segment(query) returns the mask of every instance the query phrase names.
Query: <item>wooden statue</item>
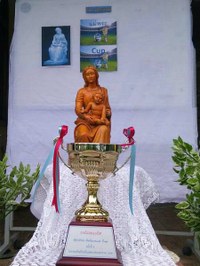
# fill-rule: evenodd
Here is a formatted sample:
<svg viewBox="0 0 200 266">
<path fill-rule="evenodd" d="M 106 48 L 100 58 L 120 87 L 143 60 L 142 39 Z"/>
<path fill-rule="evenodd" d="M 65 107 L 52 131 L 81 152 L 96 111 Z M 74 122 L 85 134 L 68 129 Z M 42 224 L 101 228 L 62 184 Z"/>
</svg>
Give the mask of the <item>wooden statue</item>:
<svg viewBox="0 0 200 266">
<path fill-rule="evenodd" d="M 78 143 L 84 142 L 89 143 L 89 142 L 98 143 L 110 143 L 110 135 L 111 127 L 110 123 L 111 113 L 111 109 L 109 103 L 108 94 L 106 88 L 100 86 L 98 82 L 99 74 L 94 66 L 87 66 L 83 71 L 83 76 L 85 83 L 84 87 L 80 89 L 77 93 L 75 104 L 75 111 L 78 117 L 75 122 L 76 125 L 74 133 L 75 142 Z"/>
</svg>

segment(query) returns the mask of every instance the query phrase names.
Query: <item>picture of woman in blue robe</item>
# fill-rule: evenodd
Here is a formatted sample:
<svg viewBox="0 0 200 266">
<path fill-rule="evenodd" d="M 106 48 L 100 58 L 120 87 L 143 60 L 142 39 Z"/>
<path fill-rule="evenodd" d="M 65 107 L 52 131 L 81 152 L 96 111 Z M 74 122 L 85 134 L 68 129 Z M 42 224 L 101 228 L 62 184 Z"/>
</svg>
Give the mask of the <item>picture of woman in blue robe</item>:
<svg viewBox="0 0 200 266">
<path fill-rule="evenodd" d="M 64 65 L 69 64 L 69 43 L 66 37 L 61 28 L 62 27 L 56 27 L 55 30 L 55 34 L 53 35 L 53 39 L 51 36 L 51 42 L 50 46 L 46 47 L 46 49 L 45 54 L 48 55 L 48 60 L 44 60 L 43 63 L 43 65 L 47 66 L 48 65 Z"/>
</svg>

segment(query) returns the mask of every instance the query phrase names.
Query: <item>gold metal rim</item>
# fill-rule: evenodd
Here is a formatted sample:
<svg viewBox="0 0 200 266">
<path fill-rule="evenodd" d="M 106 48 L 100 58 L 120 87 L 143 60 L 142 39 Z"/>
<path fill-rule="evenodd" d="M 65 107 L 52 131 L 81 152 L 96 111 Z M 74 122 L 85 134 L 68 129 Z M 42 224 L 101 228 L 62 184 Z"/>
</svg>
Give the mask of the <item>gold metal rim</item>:
<svg viewBox="0 0 200 266">
<path fill-rule="evenodd" d="M 84 151 L 89 150 L 105 152 L 108 151 L 114 151 L 120 153 L 122 152 L 122 146 L 118 144 L 108 144 L 90 143 L 68 143 L 67 146 L 67 151 Z"/>
</svg>

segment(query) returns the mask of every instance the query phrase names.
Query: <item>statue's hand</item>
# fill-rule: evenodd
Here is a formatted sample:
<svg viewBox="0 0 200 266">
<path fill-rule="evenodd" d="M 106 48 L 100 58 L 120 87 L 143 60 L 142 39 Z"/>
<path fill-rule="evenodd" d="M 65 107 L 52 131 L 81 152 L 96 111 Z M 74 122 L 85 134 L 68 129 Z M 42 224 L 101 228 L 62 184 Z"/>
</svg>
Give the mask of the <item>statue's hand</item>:
<svg viewBox="0 0 200 266">
<path fill-rule="evenodd" d="M 104 119 L 96 119 L 94 121 L 96 126 L 97 125 L 107 125 L 106 122 L 106 120 Z"/>
<path fill-rule="evenodd" d="M 93 120 L 92 116 L 88 115 L 84 115 L 85 120 L 90 124 L 95 124 L 94 119 Z"/>
<path fill-rule="evenodd" d="M 111 117 L 111 111 L 107 109 L 106 112 L 106 117 L 109 118 Z"/>
</svg>

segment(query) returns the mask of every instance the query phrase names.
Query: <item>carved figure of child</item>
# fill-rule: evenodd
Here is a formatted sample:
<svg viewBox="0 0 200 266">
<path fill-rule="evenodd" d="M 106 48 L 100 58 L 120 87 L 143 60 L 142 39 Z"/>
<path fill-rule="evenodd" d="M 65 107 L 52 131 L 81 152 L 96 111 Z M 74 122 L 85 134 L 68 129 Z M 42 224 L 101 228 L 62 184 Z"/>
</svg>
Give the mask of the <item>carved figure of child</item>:
<svg viewBox="0 0 200 266">
<path fill-rule="evenodd" d="M 89 102 L 85 109 L 81 111 L 82 115 L 83 113 L 87 113 L 91 115 L 92 115 L 93 121 L 98 125 L 110 125 L 110 121 L 106 118 L 106 107 L 104 103 L 103 105 L 103 95 L 100 93 L 96 93 L 95 95 L 94 93 L 93 99 L 94 101 Z"/>
</svg>

